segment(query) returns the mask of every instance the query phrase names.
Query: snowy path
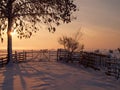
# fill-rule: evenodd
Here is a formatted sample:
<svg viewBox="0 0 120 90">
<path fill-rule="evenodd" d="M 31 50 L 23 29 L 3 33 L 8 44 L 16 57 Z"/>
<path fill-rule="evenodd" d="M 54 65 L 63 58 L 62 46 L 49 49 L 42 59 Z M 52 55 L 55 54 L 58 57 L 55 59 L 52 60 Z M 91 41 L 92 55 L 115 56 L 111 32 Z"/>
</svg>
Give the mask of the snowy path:
<svg viewBox="0 0 120 90">
<path fill-rule="evenodd" d="M 120 90 L 120 85 L 119 87 L 120 81 L 120 80 L 116 80 L 115 78 L 106 76 L 105 74 L 99 71 L 95 71 L 89 68 L 85 69 L 85 68 L 81 66 L 67 65 L 62 63 L 54 62 L 29 62 L 25 63 L 15 64 L 14 67 L 9 68 L 7 67 L 0 68 L 0 90 Z"/>
</svg>

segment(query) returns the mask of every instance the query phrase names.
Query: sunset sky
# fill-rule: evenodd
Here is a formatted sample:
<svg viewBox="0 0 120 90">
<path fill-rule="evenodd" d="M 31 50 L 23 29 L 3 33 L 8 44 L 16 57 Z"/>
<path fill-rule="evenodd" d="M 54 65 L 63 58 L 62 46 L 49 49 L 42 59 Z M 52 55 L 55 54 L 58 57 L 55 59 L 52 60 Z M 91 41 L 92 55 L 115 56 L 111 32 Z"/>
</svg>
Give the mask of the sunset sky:
<svg viewBox="0 0 120 90">
<path fill-rule="evenodd" d="M 53 35 L 53 33 L 49 33 L 49 31 L 45 28 L 40 29 L 40 31 L 35 34 L 29 39 L 21 39 L 23 40 L 18 39 L 16 35 L 13 35 L 13 49 L 51 49 L 55 49 L 61 47 L 63 47 L 62 46 L 58 44 L 58 38 L 63 35 L 71 36 L 81 28 L 83 35 L 81 42 L 82 43 L 85 45 L 85 49 L 115 49 L 119 47 L 120 49 L 120 0 L 74 0 L 77 5 L 79 9 L 79 11 L 75 12 L 75 16 L 77 16 L 77 19 L 72 21 L 72 23 L 67 24 L 63 24 L 58 27 L 56 27 L 56 31 Z M 6 49 L 7 45 L 6 44 L 7 39 L 5 37 L 3 43 L 0 43 L 0 48 L 5 49 Z"/>
</svg>

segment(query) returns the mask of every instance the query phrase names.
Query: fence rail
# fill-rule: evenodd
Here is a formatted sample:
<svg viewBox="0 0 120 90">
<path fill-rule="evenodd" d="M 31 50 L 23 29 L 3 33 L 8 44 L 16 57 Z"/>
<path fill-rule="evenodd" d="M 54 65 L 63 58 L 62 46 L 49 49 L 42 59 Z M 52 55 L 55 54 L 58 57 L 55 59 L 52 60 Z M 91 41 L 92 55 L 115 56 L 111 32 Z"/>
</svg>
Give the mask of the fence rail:
<svg viewBox="0 0 120 90">
<path fill-rule="evenodd" d="M 18 52 L 16 51 L 13 55 L 13 62 L 16 63 L 30 61 L 39 61 L 44 60 L 42 61 L 48 60 L 46 61 L 54 60 L 66 62 L 70 62 L 71 61 L 72 63 L 77 62 L 82 65 L 86 67 L 90 67 L 96 70 L 101 70 L 105 71 L 106 74 L 109 75 L 116 77 L 117 79 L 120 78 L 120 59 L 112 58 L 108 57 L 107 55 L 99 54 L 88 52 L 76 52 L 71 55 L 68 54 L 70 53 L 65 50 L 60 50 L 60 49 L 56 51 L 43 50 L 39 50 L 35 51 L 36 50 L 26 51 Z M 6 56 L 8 55 L 2 55 L 4 56 L 0 56 L 0 66 L 5 66 L 3 65 L 7 64 L 7 58 Z M 71 56 L 71 60 L 70 58 Z"/>
<path fill-rule="evenodd" d="M 45 49 L 43 50 L 36 50 L 22 51 L 17 52 L 16 50 L 14 54 L 12 54 L 12 61 L 15 63 L 17 63 L 29 61 L 45 61 L 56 60 L 57 56 L 56 52 L 57 53 L 56 51 L 53 51 Z M 6 58 L 7 54 L 2 54 L 0 57 L 0 65 L 2 66 L 6 64 L 6 63 L 3 62 L 7 62 L 7 56 Z"/>
<path fill-rule="evenodd" d="M 77 59 L 77 62 L 80 62 L 78 63 L 86 67 L 90 67 L 96 70 L 100 70 L 104 71 L 107 75 L 115 76 L 117 79 L 120 78 L 120 59 L 115 58 L 111 58 L 107 55 L 99 54 L 91 52 L 78 52 L 74 53 L 71 57 L 71 60 L 68 59 L 70 59 L 69 57 L 70 55 L 68 54 L 70 53 L 64 50 L 58 50 L 57 55 L 57 61 L 69 62 L 70 60 L 73 64 L 74 61 L 75 63 Z"/>
<path fill-rule="evenodd" d="M 7 64 L 7 57 L 3 57 L 1 58 L 0 59 L 0 66 L 5 66 L 3 65 Z"/>
</svg>

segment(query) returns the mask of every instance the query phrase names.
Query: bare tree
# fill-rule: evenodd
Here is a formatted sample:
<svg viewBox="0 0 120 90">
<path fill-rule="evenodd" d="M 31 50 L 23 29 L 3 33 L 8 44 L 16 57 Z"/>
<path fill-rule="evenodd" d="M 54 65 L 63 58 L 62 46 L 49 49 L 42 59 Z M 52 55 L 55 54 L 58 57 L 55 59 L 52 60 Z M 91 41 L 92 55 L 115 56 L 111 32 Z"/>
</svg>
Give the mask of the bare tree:
<svg viewBox="0 0 120 90">
<path fill-rule="evenodd" d="M 75 11 L 76 11 L 76 6 L 73 2 L 73 0 L 0 0 L 0 37 L 2 42 L 3 40 L 3 33 L 7 32 L 8 40 L 8 49 L 7 47 L 8 53 L 8 62 L 12 60 L 12 35 L 10 33 L 15 30 L 17 32 L 18 36 L 18 38 L 30 38 L 33 32 L 35 32 L 39 30 L 38 26 L 37 25 L 38 22 L 44 24 L 48 26 L 48 30 L 52 32 L 54 32 L 56 30 L 55 27 L 56 26 L 60 25 L 62 22 L 67 23 L 71 22 L 72 16 L 71 14 Z"/>
<path fill-rule="evenodd" d="M 74 41 L 76 40 L 71 37 L 63 36 L 64 37 L 60 37 L 58 41 L 59 43 L 60 44 L 64 46 L 64 50 L 65 49 L 70 52 L 72 52 L 78 48 L 79 42 L 78 41 Z"/>
<path fill-rule="evenodd" d="M 84 45 L 80 43 L 80 40 L 82 36 L 82 32 L 80 32 L 80 29 L 73 37 L 63 36 L 59 38 L 58 43 L 62 45 L 63 45 L 65 50 L 68 51 L 69 55 L 68 53 L 70 60 L 71 58 L 71 57 L 73 54 L 73 52 L 78 51 L 83 51 L 84 47 Z"/>
<path fill-rule="evenodd" d="M 75 36 L 69 37 L 71 36 L 66 36 L 64 35 L 58 39 L 58 43 L 64 46 L 64 50 L 65 49 L 70 52 L 79 51 L 83 50 L 84 49 L 84 45 L 80 43 L 80 39 L 81 39 L 83 34 L 80 30 L 78 31 L 73 35 Z"/>
</svg>

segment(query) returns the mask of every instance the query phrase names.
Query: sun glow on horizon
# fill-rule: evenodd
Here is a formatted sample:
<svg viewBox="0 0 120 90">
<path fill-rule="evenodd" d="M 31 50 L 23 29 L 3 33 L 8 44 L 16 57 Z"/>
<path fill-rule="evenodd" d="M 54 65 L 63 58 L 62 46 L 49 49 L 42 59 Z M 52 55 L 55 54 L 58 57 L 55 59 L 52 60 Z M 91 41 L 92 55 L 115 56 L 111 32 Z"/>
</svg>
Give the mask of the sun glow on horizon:
<svg viewBox="0 0 120 90">
<path fill-rule="evenodd" d="M 16 35 L 16 30 L 15 30 L 10 33 L 12 36 Z"/>
</svg>

